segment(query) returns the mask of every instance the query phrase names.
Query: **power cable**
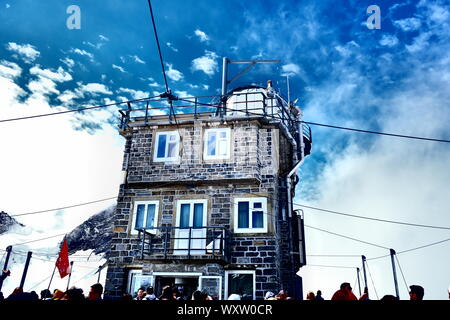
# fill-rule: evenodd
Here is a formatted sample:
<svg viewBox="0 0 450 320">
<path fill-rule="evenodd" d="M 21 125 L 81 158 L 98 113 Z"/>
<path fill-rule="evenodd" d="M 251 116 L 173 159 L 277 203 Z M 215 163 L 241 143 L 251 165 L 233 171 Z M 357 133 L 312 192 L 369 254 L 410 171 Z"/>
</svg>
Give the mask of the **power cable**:
<svg viewBox="0 0 450 320">
<path fill-rule="evenodd" d="M 449 241 L 450 239 L 450 238 L 435 242 L 425 245 L 402 251 L 396 252 L 396 256 L 397 255 L 413 251 L 428 247 L 432 246 Z M 368 259 L 366 260 L 375 260 L 383 258 L 388 257 L 391 255 L 389 254 L 385 255 L 384 255 Z"/>
<path fill-rule="evenodd" d="M 431 228 L 438 229 L 450 230 L 450 227 L 447 227 L 428 225 L 419 224 L 404 222 L 375 218 L 362 216 L 351 214 L 335 211 L 304 205 L 296 203 L 292 203 L 295 205 L 306 208 L 323 212 L 325 212 L 339 215 L 352 217 L 362 219 L 371 220 L 381 222 L 397 224 L 412 226 L 417 227 Z"/>
<path fill-rule="evenodd" d="M 41 284 L 45 281 L 49 279 L 51 276 L 52 275 L 48 276 L 44 279 L 33 286 L 34 287 L 29 288 L 28 292 L 29 291 L 30 291 Z"/>
<path fill-rule="evenodd" d="M 68 110 L 55 112 L 51 113 L 41 114 L 29 116 L 14 118 L 6 119 L 2 119 L 1 118 L 0 123 L 7 122 L 22 120 L 44 117 L 63 114 L 83 111 L 88 110 L 103 108 L 105 108 L 111 106 L 124 104 L 129 103 L 140 102 L 152 99 L 157 97 L 159 96 L 152 96 L 154 97 L 150 97 L 138 99 L 112 103 L 108 104 L 94 106 Z"/>
<path fill-rule="evenodd" d="M 152 21 L 153 28 L 156 40 L 161 66 L 165 84 L 166 92 L 160 97 L 167 97 L 169 101 L 171 114 L 173 114 L 175 122 L 178 128 L 178 123 L 176 117 L 172 102 L 172 100 L 174 97 L 171 93 L 168 84 L 165 69 L 161 50 L 157 31 L 154 16 L 153 10 L 152 9 L 151 0 L 148 0 L 149 7 Z"/>
<path fill-rule="evenodd" d="M 304 266 L 311 267 L 319 267 L 334 268 L 338 268 L 351 269 L 355 269 L 355 267 L 347 266 L 343 266 L 327 265 L 321 265 L 311 264 L 307 264 Z"/>
<path fill-rule="evenodd" d="M 31 212 L 13 215 L 11 215 L 11 217 L 15 217 L 29 215 L 42 213 L 47 212 L 55 211 L 65 209 L 82 206 L 95 203 L 101 202 L 114 199 L 117 199 L 117 195 L 116 197 L 112 197 L 83 203 L 72 205 L 67 206 L 58 208 L 49 209 L 38 211 Z"/>
<path fill-rule="evenodd" d="M 399 269 L 401 273 L 403 279 L 407 292 L 408 293 L 409 293 L 409 289 L 403 272 L 399 261 L 396 253 L 395 255 L 394 255 L 397 262 L 397 264 L 399 267 Z"/>
<path fill-rule="evenodd" d="M 379 300 L 379 299 L 375 285 L 370 271 L 369 266 L 367 262 L 367 261 L 366 259 L 366 264 L 369 275 L 370 278 L 375 292 L 375 294 L 378 300 Z"/>
<path fill-rule="evenodd" d="M 384 249 L 389 250 L 389 248 L 379 245 L 369 242 L 346 236 L 341 234 L 336 233 L 322 229 L 315 227 L 310 226 L 305 224 L 305 228 L 306 227 L 317 230 L 334 235 L 344 238 L 359 242 L 373 246 Z"/>
<path fill-rule="evenodd" d="M 58 237 L 65 235 L 67 234 L 65 233 L 61 234 L 60 234 L 44 238 L 28 241 L 26 242 L 13 244 L 12 246 L 17 246 L 30 243 L 36 242 L 44 240 L 53 238 Z"/>
<path fill-rule="evenodd" d="M 431 138 L 408 135 L 403 135 L 370 130 L 352 128 L 319 123 L 307 121 L 291 120 L 292 122 L 297 123 L 304 123 L 309 125 L 313 125 L 332 128 L 337 129 L 353 131 L 357 132 L 389 136 L 412 139 L 428 141 L 450 143 L 450 140 L 443 139 Z M 35 118 L 55 115 L 73 112 L 77 112 L 87 110 L 106 107 L 110 106 L 143 101 L 149 100 L 160 96 L 151 97 L 108 104 L 96 106 L 58 112 L 17 118 L 5 119 L 0 120 L 0 123 L 5 122 Z M 252 113 L 252 112 L 239 109 L 233 109 L 227 108 L 228 111 L 246 112 L 251 115 L 252 115 L 264 116 L 258 113 Z M 197 102 L 197 104 L 205 106 L 214 107 L 218 107 L 218 105 Z M 277 120 L 288 120 L 283 118 L 268 115 L 264 115 L 267 118 L 271 118 Z M 182 98 L 178 98 L 178 100 L 187 101 Z M 172 109 L 172 111 L 175 117 L 175 113 Z M 186 100 L 188 101 L 192 103 L 192 101 Z M 170 107 L 173 109 L 173 106 Z"/>
</svg>

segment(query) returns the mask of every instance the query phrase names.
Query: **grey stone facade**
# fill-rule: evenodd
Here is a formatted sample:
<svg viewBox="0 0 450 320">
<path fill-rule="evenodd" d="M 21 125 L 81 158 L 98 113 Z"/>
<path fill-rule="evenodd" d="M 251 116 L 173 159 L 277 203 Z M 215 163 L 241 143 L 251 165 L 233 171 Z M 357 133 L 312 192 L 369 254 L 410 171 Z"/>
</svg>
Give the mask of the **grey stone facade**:
<svg viewBox="0 0 450 320">
<path fill-rule="evenodd" d="M 177 125 L 158 125 L 154 123 L 132 126 L 121 132 L 126 139 L 123 169 L 126 174 L 126 179 L 120 188 L 114 222 L 112 246 L 108 266 L 105 296 L 116 298 L 128 291 L 129 270 L 141 270 L 143 275 L 151 275 L 162 273 L 184 274 L 189 273 L 221 277 L 222 299 L 226 299 L 225 273 L 229 270 L 249 270 L 255 273 L 255 299 L 262 299 L 267 289 L 276 292 L 281 289 L 287 289 L 294 295 L 295 274 L 300 264 L 292 258 L 293 242 L 298 242 L 297 230 L 291 226 L 291 220 L 284 218 L 288 209 L 286 183 L 286 175 L 298 161 L 296 147 L 276 124 L 242 118 L 229 121 L 186 121 Z M 212 257 L 208 254 L 189 257 L 171 254 L 164 257 L 151 253 L 142 255 L 142 242 L 140 236 L 131 234 L 134 201 L 159 201 L 157 226 L 176 226 L 176 201 L 184 199 L 207 199 L 207 226 L 223 227 L 228 231 L 227 256 Z M 234 229 L 234 198 L 267 197 L 267 233 L 236 233 Z M 231 153 L 228 160 L 203 160 L 204 133 L 207 128 L 231 128 Z M 180 135 L 180 159 L 175 163 L 154 162 L 156 132 L 178 131 Z M 173 247 L 173 242 L 164 242 L 162 232 L 152 236 L 153 246 L 157 248 L 165 243 Z M 203 287 L 212 289 L 213 281 L 206 279 Z"/>
</svg>

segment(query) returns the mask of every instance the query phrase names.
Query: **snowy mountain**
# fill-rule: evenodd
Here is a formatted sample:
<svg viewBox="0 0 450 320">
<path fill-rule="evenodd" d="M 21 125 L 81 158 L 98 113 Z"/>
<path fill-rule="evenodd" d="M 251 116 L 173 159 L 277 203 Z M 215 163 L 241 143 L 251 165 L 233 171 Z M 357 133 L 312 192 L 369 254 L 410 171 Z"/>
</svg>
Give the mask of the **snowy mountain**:
<svg viewBox="0 0 450 320">
<path fill-rule="evenodd" d="M 3 211 L 1 211 L 0 214 L 0 235 L 9 231 L 12 227 L 17 226 L 21 227 L 25 227 L 24 225 L 18 222 L 13 218 Z"/>
<path fill-rule="evenodd" d="M 79 251 L 93 250 L 94 254 L 103 254 L 108 255 L 111 240 L 112 236 L 113 216 L 115 210 L 115 206 L 112 206 L 94 215 L 74 229 L 66 236 L 69 248 L 69 255 Z"/>
</svg>

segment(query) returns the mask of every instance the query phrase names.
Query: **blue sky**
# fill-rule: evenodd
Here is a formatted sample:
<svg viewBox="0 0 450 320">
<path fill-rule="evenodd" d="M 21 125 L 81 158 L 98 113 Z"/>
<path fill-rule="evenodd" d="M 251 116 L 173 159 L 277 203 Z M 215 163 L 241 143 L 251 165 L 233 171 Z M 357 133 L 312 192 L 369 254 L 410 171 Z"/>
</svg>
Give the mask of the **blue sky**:
<svg viewBox="0 0 450 320">
<path fill-rule="evenodd" d="M 234 59 L 281 59 L 282 63 L 258 66 L 234 83 L 231 87 L 251 83 L 264 85 L 271 78 L 276 88 L 286 95 L 286 73 L 290 74 L 291 96 L 299 99 L 305 120 L 358 128 L 446 139 L 450 138 L 450 61 L 448 54 L 450 47 L 450 7 L 446 1 L 379 1 L 185 1 L 152 1 L 170 88 L 179 95 L 215 95 L 220 89 L 222 56 Z M 130 1 L 0 0 L 0 43 L 1 119 L 30 114 L 155 95 L 165 91 L 147 1 Z M 397 139 L 313 127 L 313 153 L 300 170 L 302 182 L 297 193 L 297 201 L 329 209 L 388 219 L 447 226 L 450 222 L 445 210 L 449 207 L 450 153 L 447 144 Z M 9 153 L 2 166 L 4 180 L 19 188 L 10 166 L 27 165 L 25 172 L 32 182 L 28 192 L 38 189 L 40 178 L 49 179 L 45 194 L 33 191 L 33 203 L 43 209 L 56 206 L 107 197 L 117 193 L 123 142 L 111 124 L 117 115 L 115 107 L 111 109 L 18 124 L 3 125 L 2 134 L 12 134 L 17 140 L 3 140 L 1 147 Z M 355 221 L 305 210 L 306 222 L 312 225 L 402 250 L 448 238 L 448 231 L 417 229 Z M 450 279 L 448 273 L 448 243 L 399 257 L 409 282 L 422 283 L 431 290 L 429 298 L 445 299 Z M 308 253 L 383 255 L 379 251 L 308 229 Z M 338 268 L 325 276 L 322 268 L 305 269 L 305 290 L 323 289 L 325 297 L 330 297 L 334 288 L 354 275 Z M 3 205 L 9 211 L 30 211 L 30 204 L 18 202 L 14 188 L 0 188 L 5 198 Z M 379 263 L 372 270 L 384 293 L 392 293 L 390 266 Z M 81 30 L 68 30 L 66 8 L 74 3 L 81 8 Z M 368 30 L 366 23 L 368 5 L 377 4 L 381 10 L 381 29 Z M 311 257 L 310 264 L 359 265 L 359 261 L 330 261 Z M 66 218 L 62 224 L 48 230 L 66 229 L 82 221 Z M 71 181 L 71 197 L 53 187 Z M 16 159 L 27 156 L 36 156 L 32 166 Z M 432 272 L 419 272 L 431 267 L 427 263 L 440 265 Z M 81 215 L 85 218 L 95 210 L 91 208 Z M 56 129 L 60 133 L 57 140 L 52 140 Z M 87 180 L 91 187 L 80 191 Z M 58 201 L 50 194 L 57 191 Z M 238 72 L 237 67 L 232 66 L 231 73 Z M 26 132 L 36 133 L 31 139 Z M 405 288 L 401 298 L 407 298 Z"/>
</svg>

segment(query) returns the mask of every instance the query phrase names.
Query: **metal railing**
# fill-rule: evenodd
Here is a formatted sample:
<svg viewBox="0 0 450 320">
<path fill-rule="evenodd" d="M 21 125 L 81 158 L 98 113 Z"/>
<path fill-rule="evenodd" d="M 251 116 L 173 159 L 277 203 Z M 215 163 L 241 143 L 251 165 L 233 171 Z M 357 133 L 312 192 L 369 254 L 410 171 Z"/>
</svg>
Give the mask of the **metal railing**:
<svg viewBox="0 0 450 320">
<path fill-rule="evenodd" d="M 142 121 L 146 124 L 153 119 L 157 119 L 163 111 L 167 117 L 172 109 L 176 117 L 190 114 L 194 119 L 201 119 L 207 114 L 223 118 L 232 117 L 260 117 L 272 122 L 279 122 L 293 135 L 298 129 L 298 119 L 289 109 L 286 102 L 276 94 L 269 96 L 264 92 L 258 91 L 256 92 L 234 92 L 225 97 L 217 96 L 206 96 L 179 98 L 175 100 L 171 100 L 171 107 L 165 99 L 158 98 L 130 103 L 129 102 L 127 110 L 119 110 L 121 115 L 120 128 L 125 130 L 129 125 L 130 121 Z"/>
<path fill-rule="evenodd" d="M 189 259 L 222 259 L 226 261 L 230 260 L 231 235 L 228 229 L 222 226 L 189 227 L 185 228 L 168 226 L 161 226 L 163 227 L 144 228 L 137 229 L 140 242 L 140 253 L 141 259 L 153 258 L 174 259 L 178 257 L 186 257 Z"/>
</svg>

